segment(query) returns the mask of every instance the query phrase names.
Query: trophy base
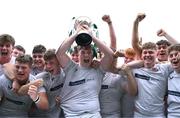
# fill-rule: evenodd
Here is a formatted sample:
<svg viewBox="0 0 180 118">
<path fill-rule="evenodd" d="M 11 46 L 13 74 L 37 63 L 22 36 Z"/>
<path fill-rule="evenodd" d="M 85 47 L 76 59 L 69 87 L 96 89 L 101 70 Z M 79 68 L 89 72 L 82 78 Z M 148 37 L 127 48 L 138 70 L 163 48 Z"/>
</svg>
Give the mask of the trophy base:
<svg viewBox="0 0 180 118">
<path fill-rule="evenodd" d="M 80 33 L 75 39 L 75 40 L 77 44 L 78 45 L 83 46 L 87 46 L 91 44 L 92 40 L 92 38 L 89 34 L 85 33 Z"/>
</svg>

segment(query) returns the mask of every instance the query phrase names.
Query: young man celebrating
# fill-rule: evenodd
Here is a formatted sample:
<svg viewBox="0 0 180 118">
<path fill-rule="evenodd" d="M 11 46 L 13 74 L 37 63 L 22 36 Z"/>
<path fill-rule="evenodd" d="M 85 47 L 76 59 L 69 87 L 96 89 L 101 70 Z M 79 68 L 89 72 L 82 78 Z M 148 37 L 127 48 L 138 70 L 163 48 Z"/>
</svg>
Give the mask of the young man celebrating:
<svg viewBox="0 0 180 118">
<path fill-rule="evenodd" d="M 12 56 L 12 54 L 13 48 L 15 44 L 15 40 L 14 39 L 11 35 L 7 34 L 4 34 L 0 35 L 0 75 L 2 75 L 4 73 L 3 68 L 3 64 L 9 63 L 13 63 L 14 65 L 15 61 L 15 57 Z"/>
<path fill-rule="evenodd" d="M 169 75 L 172 71 L 172 69 L 169 64 L 156 64 L 156 60 L 157 52 L 156 44 L 151 42 L 149 42 L 142 45 L 142 57 L 144 67 L 132 70 L 137 83 L 137 87 L 139 87 L 133 92 L 136 92 L 135 105 L 135 109 L 134 116 L 135 118 L 144 117 L 165 117 L 164 110 L 165 109 L 164 104 L 164 98 L 166 94 L 167 90 L 167 79 Z"/>
<path fill-rule="evenodd" d="M 37 107 L 41 109 L 46 110 L 48 109 L 48 102 L 46 94 L 44 89 L 43 88 L 39 88 L 39 90 L 36 86 L 32 85 L 30 86 L 28 91 L 28 95 L 25 95 L 21 96 L 16 93 L 13 91 L 12 90 L 12 83 L 13 81 L 8 78 L 4 75 L 3 74 L 0 78 L 0 100 L 0 112 L 1 116 L 6 117 L 18 116 L 19 117 L 27 117 L 28 111 L 30 108 L 33 102 L 37 105 Z M 17 81 L 20 85 L 24 85 L 30 81 L 36 80 L 35 79 L 35 77 L 30 74 L 33 61 L 30 55 L 22 55 L 16 58 L 15 67 L 15 73 L 17 76 Z"/>
<path fill-rule="evenodd" d="M 170 46 L 168 50 L 169 56 L 169 60 L 173 69 L 174 69 L 174 72 L 171 73 L 168 79 L 168 100 L 167 98 L 168 106 L 168 116 L 169 118 L 176 117 L 180 117 L 180 88 L 179 84 L 180 80 L 180 44 L 176 44 L 171 46 Z"/>
<path fill-rule="evenodd" d="M 113 56 L 113 51 L 109 48 L 102 42 L 91 34 L 89 30 L 86 26 L 79 26 L 77 32 L 73 35 L 64 41 L 57 51 L 57 57 L 61 65 L 64 70 L 66 76 L 65 81 L 63 88 L 61 92 L 61 106 L 64 111 L 65 117 L 70 118 L 83 118 L 88 117 L 97 118 L 101 118 L 100 113 L 99 97 L 99 93 L 101 88 L 102 80 L 105 74 L 104 70 L 110 70 L 111 64 L 112 66 Z M 91 65 L 93 58 L 93 53 L 91 45 L 83 46 L 80 47 L 79 54 L 79 63 L 75 63 L 66 53 L 66 52 L 74 42 L 79 30 L 87 30 L 91 36 L 93 41 L 104 54 L 104 56 L 101 60 L 100 63 L 100 67 L 96 69 L 91 67 Z"/>
</svg>

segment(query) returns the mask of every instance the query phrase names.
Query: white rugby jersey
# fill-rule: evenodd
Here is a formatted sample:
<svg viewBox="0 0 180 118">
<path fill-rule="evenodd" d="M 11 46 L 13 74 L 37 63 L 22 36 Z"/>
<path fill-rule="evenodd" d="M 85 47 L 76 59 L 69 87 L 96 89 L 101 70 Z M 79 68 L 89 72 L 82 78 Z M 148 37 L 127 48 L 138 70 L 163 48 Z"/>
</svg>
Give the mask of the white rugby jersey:
<svg viewBox="0 0 180 118">
<path fill-rule="evenodd" d="M 4 75 L 3 75 L 1 76 L 0 77 L 0 94 L 1 94 L 0 96 L 3 96 L 3 98 L 0 105 L 0 117 L 7 116 L 5 117 L 10 117 L 14 116 L 19 117 L 24 117 L 26 118 L 29 110 L 30 110 L 31 106 L 33 102 L 33 101 L 30 97 L 29 95 L 25 95 L 21 96 L 16 93 L 13 91 L 12 90 L 12 81 L 9 79 Z M 33 81 L 35 78 L 34 76 L 30 75 L 29 77 L 29 81 Z M 38 92 L 44 92 L 44 89 L 42 88 L 38 90 L 40 91 Z"/>
<path fill-rule="evenodd" d="M 106 118 L 117 118 L 121 117 L 121 98 L 124 93 L 125 92 L 123 88 L 123 84 L 126 83 L 124 78 L 121 76 L 117 74 L 109 73 L 111 72 L 106 72 L 104 79 L 103 77 L 103 82 L 102 84 L 99 99 L 100 97 L 100 102 L 101 114 L 103 118 L 105 117 Z"/>
<path fill-rule="evenodd" d="M 59 105 L 57 105 L 56 101 L 56 97 L 59 97 L 62 87 L 63 87 L 65 74 L 64 73 L 62 69 L 60 73 L 59 71 L 59 74 L 55 75 L 50 74 L 49 72 L 45 72 L 45 71 L 40 73 L 37 75 L 36 76 L 37 79 L 42 78 L 43 80 L 43 87 L 45 88 L 49 104 L 49 109 L 44 111 L 45 110 L 41 110 L 36 107 L 35 108 L 34 112 L 31 112 L 30 115 L 32 117 L 39 117 L 54 118 L 59 117 L 61 110 Z"/>
<path fill-rule="evenodd" d="M 178 73 L 174 71 L 175 72 L 171 73 L 168 79 L 168 116 L 169 118 L 172 117 L 180 117 L 180 73 Z"/>
<path fill-rule="evenodd" d="M 89 68 L 81 67 L 77 64 L 72 61 L 70 61 L 64 70 L 66 77 L 64 85 L 60 97 L 61 95 L 61 106 L 64 111 L 65 116 L 68 117 L 81 117 L 81 114 L 93 114 L 99 112 L 100 112 L 99 97 L 99 93 L 101 88 L 102 80 L 104 76 L 104 72 L 100 69 Z"/>
<path fill-rule="evenodd" d="M 167 89 L 167 81 L 169 73 L 172 72 L 172 69 L 169 64 L 156 64 L 153 69 L 142 68 L 136 69 L 133 70 L 133 73 L 138 85 L 138 94 L 135 99 L 135 106 L 136 112 L 140 113 L 141 115 L 154 117 L 163 116 L 164 114 L 164 97 L 166 93 Z"/>
</svg>

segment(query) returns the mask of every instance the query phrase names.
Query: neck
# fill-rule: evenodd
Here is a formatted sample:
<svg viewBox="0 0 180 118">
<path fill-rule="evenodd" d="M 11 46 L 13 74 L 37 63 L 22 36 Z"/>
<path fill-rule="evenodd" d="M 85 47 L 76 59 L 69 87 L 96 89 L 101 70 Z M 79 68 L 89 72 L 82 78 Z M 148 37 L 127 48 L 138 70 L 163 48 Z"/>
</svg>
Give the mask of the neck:
<svg viewBox="0 0 180 118">
<path fill-rule="evenodd" d="M 56 75 L 60 74 L 61 70 L 60 66 L 59 68 L 54 71 L 52 75 Z"/>
<path fill-rule="evenodd" d="M 175 72 L 179 74 L 180 74 L 180 69 L 175 69 Z"/>
<path fill-rule="evenodd" d="M 160 59 L 158 58 L 159 63 L 160 62 L 164 61 L 168 61 L 168 58 L 164 59 Z"/>
<path fill-rule="evenodd" d="M 89 65 L 85 64 L 79 64 L 79 66 L 85 68 L 89 68 Z"/>
<path fill-rule="evenodd" d="M 154 63 L 152 64 L 144 64 L 144 67 L 149 69 L 153 68 L 155 64 Z"/>
<path fill-rule="evenodd" d="M 7 58 L 0 58 L 0 64 L 2 64 L 2 65 L 6 63 L 9 63 L 11 59 L 10 57 L 5 57 Z"/>
</svg>

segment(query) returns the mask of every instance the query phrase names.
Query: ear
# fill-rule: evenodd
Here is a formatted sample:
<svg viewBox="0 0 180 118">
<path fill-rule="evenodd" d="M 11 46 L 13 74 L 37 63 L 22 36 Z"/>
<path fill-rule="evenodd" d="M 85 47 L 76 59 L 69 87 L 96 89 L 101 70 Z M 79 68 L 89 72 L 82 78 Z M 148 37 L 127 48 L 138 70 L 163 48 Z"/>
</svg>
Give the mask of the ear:
<svg viewBox="0 0 180 118">
<path fill-rule="evenodd" d="M 15 47 L 11 45 L 12 47 L 11 54 L 13 52 L 14 48 Z"/>
<path fill-rule="evenodd" d="M 156 49 L 155 53 L 156 57 L 157 57 L 159 53 Z"/>
</svg>

